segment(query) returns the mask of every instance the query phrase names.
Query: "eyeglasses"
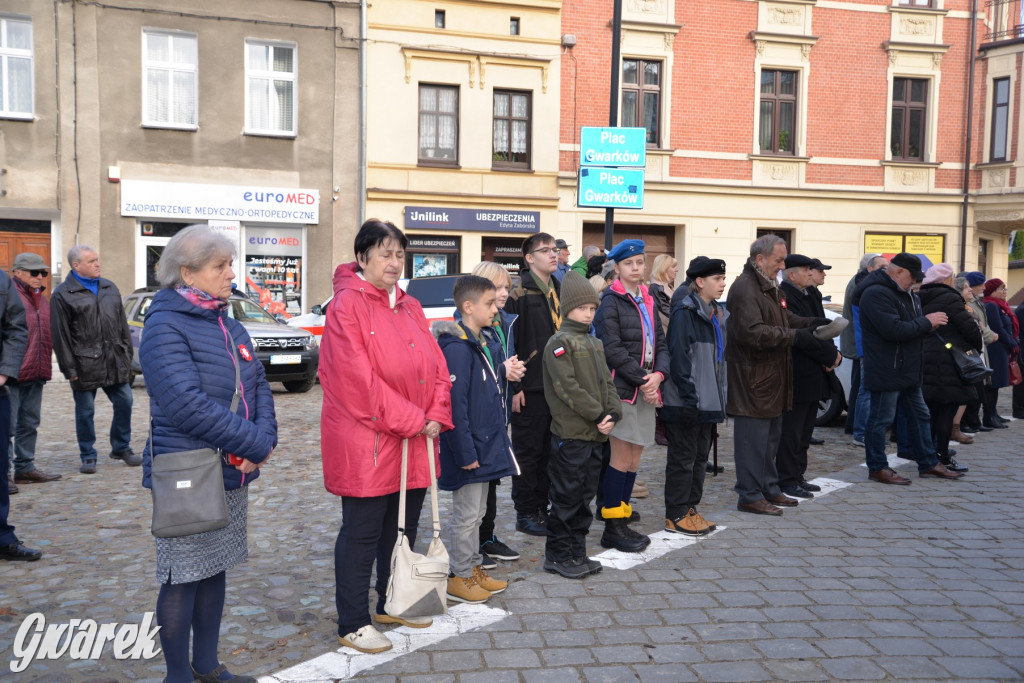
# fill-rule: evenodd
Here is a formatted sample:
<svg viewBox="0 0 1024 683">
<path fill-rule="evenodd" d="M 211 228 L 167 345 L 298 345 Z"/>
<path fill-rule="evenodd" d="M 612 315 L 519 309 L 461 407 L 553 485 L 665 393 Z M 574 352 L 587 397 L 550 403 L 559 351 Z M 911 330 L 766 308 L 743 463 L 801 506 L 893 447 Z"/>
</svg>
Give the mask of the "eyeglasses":
<svg viewBox="0 0 1024 683">
<path fill-rule="evenodd" d="M 42 276 L 44 277 L 48 274 L 48 270 L 27 270 L 22 272 L 28 273 L 32 277 L 38 277 Z"/>
<path fill-rule="evenodd" d="M 533 250 L 533 251 L 529 253 L 541 253 L 546 255 L 552 252 L 557 255 L 561 253 L 562 249 L 555 247 L 544 247 Z"/>
</svg>

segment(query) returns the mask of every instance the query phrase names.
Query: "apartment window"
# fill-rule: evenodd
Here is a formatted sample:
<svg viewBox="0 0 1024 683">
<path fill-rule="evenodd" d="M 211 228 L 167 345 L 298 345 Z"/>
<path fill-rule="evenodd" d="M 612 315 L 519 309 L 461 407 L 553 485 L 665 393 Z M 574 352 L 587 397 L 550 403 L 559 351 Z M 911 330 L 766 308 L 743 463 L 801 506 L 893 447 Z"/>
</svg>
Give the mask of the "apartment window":
<svg viewBox="0 0 1024 683">
<path fill-rule="evenodd" d="M 923 161 L 924 157 L 925 126 L 927 105 L 927 79 L 897 78 L 893 80 L 892 120 L 891 127 L 891 156 L 893 160 Z"/>
<path fill-rule="evenodd" d="M 451 165 L 457 164 L 459 95 L 458 88 L 453 86 L 427 85 L 420 85 L 419 92 L 419 161 L 429 163 Z"/>
<path fill-rule="evenodd" d="M 761 71 L 759 144 L 761 153 L 787 154 L 791 156 L 795 153 L 797 94 L 797 84 L 798 74 L 794 71 L 772 70 L 765 69 Z"/>
<path fill-rule="evenodd" d="M 530 93 L 494 90 L 493 130 L 493 165 L 521 168 L 530 168 L 530 137 L 531 97 Z"/>
<path fill-rule="evenodd" d="M 647 144 L 655 146 L 659 145 L 660 135 L 661 70 L 663 64 L 659 61 L 649 61 L 630 59 L 624 59 L 623 64 L 622 87 L 622 127 L 642 127 L 647 129 Z"/>
<path fill-rule="evenodd" d="M 993 105 L 991 127 L 990 161 L 1006 161 L 1007 157 L 1009 99 L 1010 81 L 1008 77 L 994 79 L 993 84 Z"/>
<path fill-rule="evenodd" d="M 246 132 L 253 134 L 278 135 L 296 135 L 296 88 L 297 72 L 296 47 L 292 45 L 266 42 L 246 41 Z"/>
<path fill-rule="evenodd" d="M 928 8 L 932 7 L 933 0 L 899 0 L 899 5 L 909 7 Z"/>
<path fill-rule="evenodd" d="M 510 17 L 510 35 L 516 36 L 520 35 L 520 17 Z"/>
<path fill-rule="evenodd" d="M 31 20 L 0 16 L 0 117 L 13 118 L 31 118 L 33 114 L 33 41 Z"/>
<path fill-rule="evenodd" d="M 197 124 L 197 92 L 198 56 L 196 35 L 153 31 L 144 31 L 144 45 L 143 118 L 143 125 L 152 126 L 194 128 Z"/>
<path fill-rule="evenodd" d="M 434 16 L 435 24 L 435 28 L 442 29 L 446 28 L 446 14 L 444 10 L 435 10 Z"/>
</svg>

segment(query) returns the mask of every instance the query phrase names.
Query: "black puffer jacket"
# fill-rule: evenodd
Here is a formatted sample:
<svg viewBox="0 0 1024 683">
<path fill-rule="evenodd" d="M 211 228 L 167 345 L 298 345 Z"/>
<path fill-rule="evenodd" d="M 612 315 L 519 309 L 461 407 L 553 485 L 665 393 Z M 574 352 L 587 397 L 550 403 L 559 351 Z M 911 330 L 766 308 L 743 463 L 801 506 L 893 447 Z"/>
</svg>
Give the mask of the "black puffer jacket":
<svg viewBox="0 0 1024 683">
<path fill-rule="evenodd" d="M 616 280 L 604 293 L 594 321 L 596 336 L 603 342 L 607 364 L 612 373 L 617 393 L 622 400 L 633 403 L 640 399 L 638 388 L 645 383 L 643 377 L 651 372 L 660 372 L 664 378 L 669 378 L 670 361 L 663 329 L 652 297 L 645 286 L 639 286 L 643 303 L 654 326 L 655 340 L 653 359 L 653 370 L 645 370 L 642 366 L 646 341 L 639 306 L 626 291 L 620 280 Z"/>
<path fill-rule="evenodd" d="M 67 379 L 78 378 L 70 383 L 75 390 L 89 390 L 125 383 L 129 380 L 133 350 L 130 334 L 120 294 L 113 282 L 103 278 L 99 278 L 98 295 L 94 294 L 72 275 L 67 278 L 54 292 L 51 299 L 51 328 L 54 351 L 61 371 Z"/>
<path fill-rule="evenodd" d="M 963 351 L 971 350 L 979 354 L 983 344 L 980 327 L 968 310 L 964 299 L 953 288 L 941 283 L 931 283 L 922 286 L 919 295 L 924 313 L 943 312 L 948 316 L 948 323 L 924 337 L 924 363 L 925 369 L 922 390 L 925 400 L 930 403 L 962 404 L 977 398 L 967 395 L 967 391 L 974 391 L 973 385 L 964 384 L 960 379 L 950 352 L 943 345 L 948 343 Z"/>
<path fill-rule="evenodd" d="M 818 340 L 818 348 L 805 350 L 794 347 L 792 351 L 793 361 L 793 403 L 807 403 L 816 402 L 831 395 L 831 385 L 824 368 L 833 365 L 836 359 L 837 350 L 832 340 Z M 811 318 L 825 318 L 820 300 L 815 298 L 816 289 L 810 287 L 806 293 L 785 280 L 780 286 L 786 300 L 789 311 L 799 316 Z"/>
<path fill-rule="evenodd" d="M 510 314 L 517 315 L 515 351 L 519 360 L 526 364 L 526 373 L 521 382 L 510 383 L 510 392 L 514 395 L 520 391 L 533 392 L 543 392 L 542 354 L 549 339 L 557 332 L 546 297 L 535 280 L 531 272 L 527 270 L 522 273 L 520 285 L 511 291 L 504 310 Z M 554 288 L 556 295 L 560 294 L 560 284 L 553 276 L 550 280 L 550 287 Z"/>
</svg>

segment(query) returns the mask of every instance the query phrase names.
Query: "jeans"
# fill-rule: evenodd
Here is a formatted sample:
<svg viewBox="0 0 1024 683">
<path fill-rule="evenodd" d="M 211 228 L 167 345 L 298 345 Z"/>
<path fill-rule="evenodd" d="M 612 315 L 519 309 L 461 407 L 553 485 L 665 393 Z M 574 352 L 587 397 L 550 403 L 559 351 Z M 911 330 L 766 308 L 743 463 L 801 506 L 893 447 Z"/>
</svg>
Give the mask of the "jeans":
<svg viewBox="0 0 1024 683">
<path fill-rule="evenodd" d="M 861 375 L 860 368 L 862 363 L 860 358 L 855 358 L 852 360 L 850 393 L 847 412 L 847 419 L 845 423 L 845 433 L 853 434 L 856 416 L 856 410 L 857 400 L 859 396 L 861 380 Z"/>
<path fill-rule="evenodd" d="M 854 410 L 855 414 L 853 429 L 853 438 L 864 443 L 866 435 L 866 427 L 870 416 L 871 402 L 871 392 L 867 390 L 864 383 L 865 379 L 865 364 L 862 359 L 860 366 L 860 383 Z"/>
<path fill-rule="evenodd" d="M 12 382 L 7 385 L 10 389 L 11 419 L 13 426 L 13 470 L 16 475 L 26 474 L 35 468 L 34 461 L 37 439 L 37 431 L 41 418 L 41 410 L 42 394 L 45 382 L 41 381 L 31 381 L 22 383 Z"/>
<path fill-rule="evenodd" d="M 479 526 L 485 513 L 489 482 L 478 482 L 464 485 L 452 492 L 452 511 L 450 523 L 450 570 L 457 577 L 471 577 L 473 568 L 482 564 L 482 558 L 480 553 Z"/>
<path fill-rule="evenodd" d="M 9 449 L 1 448 L 0 464 L 4 473 L 0 478 L 0 546 L 5 546 L 19 542 L 14 532 L 14 527 L 8 523 L 8 516 L 10 508 L 8 482 L 6 474 L 9 467 Z M 11 417 L 10 400 L 7 392 L 0 390 L 0 427 L 0 438 L 6 442 L 10 437 L 10 423 Z"/>
<path fill-rule="evenodd" d="M 899 439 L 904 442 L 909 450 L 906 455 L 914 458 L 917 462 L 919 471 L 925 471 L 935 466 L 938 462 L 932 442 L 930 413 L 923 399 L 920 387 L 895 391 L 871 391 L 871 406 L 866 433 L 865 448 L 866 463 L 870 472 L 876 472 L 889 467 L 885 452 L 887 427 L 892 423 L 898 406 L 903 418 L 899 425 Z"/>
<path fill-rule="evenodd" d="M 132 389 L 127 382 L 101 388 L 113 404 L 113 415 L 110 431 L 110 442 L 113 452 L 120 453 L 130 450 L 131 420 L 133 397 Z M 96 435 L 94 423 L 94 405 L 96 390 L 73 390 L 75 405 L 75 419 L 76 431 L 82 461 L 97 459 L 97 452 L 95 448 Z"/>
</svg>

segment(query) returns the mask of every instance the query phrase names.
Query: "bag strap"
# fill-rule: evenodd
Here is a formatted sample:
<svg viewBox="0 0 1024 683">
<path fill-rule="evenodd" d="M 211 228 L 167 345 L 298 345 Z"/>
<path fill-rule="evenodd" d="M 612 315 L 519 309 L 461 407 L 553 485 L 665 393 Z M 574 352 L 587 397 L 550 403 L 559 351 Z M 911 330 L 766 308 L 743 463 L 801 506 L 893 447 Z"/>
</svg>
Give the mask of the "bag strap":
<svg viewBox="0 0 1024 683">
<path fill-rule="evenodd" d="M 441 531 L 439 513 L 438 496 L 435 467 L 434 440 L 426 436 L 428 464 L 431 480 L 430 488 L 433 531 L 434 538 L 439 538 Z M 405 532 L 407 475 L 409 440 L 403 439 L 402 446 L 401 484 L 400 491 L 398 517 L 398 525 L 399 543 Z"/>
</svg>

